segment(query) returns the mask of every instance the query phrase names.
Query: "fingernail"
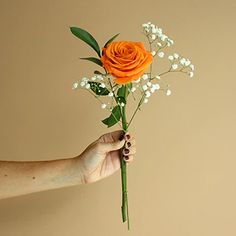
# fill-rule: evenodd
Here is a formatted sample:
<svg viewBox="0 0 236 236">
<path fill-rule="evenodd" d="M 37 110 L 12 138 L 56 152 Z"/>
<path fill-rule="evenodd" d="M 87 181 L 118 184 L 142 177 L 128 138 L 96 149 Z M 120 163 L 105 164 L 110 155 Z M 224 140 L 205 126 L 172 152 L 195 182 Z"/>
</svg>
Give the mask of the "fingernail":
<svg viewBox="0 0 236 236">
<path fill-rule="evenodd" d="M 129 156 L 125 156 L 123 157 L 125 161 L 128 161 L 129 160 Z"/>
<path fill-rule="evenodd" d="M 126 136 L 127 139 L 130 139 L 130 135 L 128 133 Z"/>
<path fill-rule="evenodd" d="M 124 138 L 124 135 L 122 134 L 119 139 L 121 142 Z"/>
<path fill-rule="evenodd" d="M 129 149 L 124 148 L 126 149 L 124 149 L 124 154 L 128 154 L 129 153 Z"/>
<path fill-rule="evenodd" d="M 126 143 L 127 147 L 130 147 L 132 145 L 130 144 L 132 143 L 128 142 Z"/>
</svg>

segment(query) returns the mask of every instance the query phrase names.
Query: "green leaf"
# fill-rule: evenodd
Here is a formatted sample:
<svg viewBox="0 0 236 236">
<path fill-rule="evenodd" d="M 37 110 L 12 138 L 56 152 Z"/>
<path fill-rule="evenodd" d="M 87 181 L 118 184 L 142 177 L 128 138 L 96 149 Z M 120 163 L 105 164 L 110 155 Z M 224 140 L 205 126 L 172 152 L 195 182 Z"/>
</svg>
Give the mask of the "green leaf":
<svg viewBox="0 0 236 236">
<path fill-rule="evenodd" d="M 90 81 L 88 83 L 90 84 L 90 88 L 96 95 L 105 96 L 109 94 L 109 90 L 107 88 L 103 88 L 99 86 L 102 84 L 98 82 L 94 82 Z"/>
<path fill-rule="evenodd" d="M 126 99 L 123 97 L 116 97 L 116 101 L 121 104 L 122 103 L 126 104 Z"/>
<path fill-rule="evenodd" d="M 107 118 L 101 121 L 104 123 L 104 124 L 108 126 L 108 128 L 114 125 L 120 121 L 121 115 L 121 111 L 120 106 L 115 106 L 112 111 L 111 115 Z"/>
<path fill-rule="evenodd" d="M 114 36 L 109 40 L 108 40 L 104 46 L 106 48 L 108 45 L 109 44 L 121 33 L 119 33 Z"/>
<path fill-rule="evenodd" d="M 124 85 L 122 87 L 118 89 L 117 94 L 118 97 L 124 97 L 125 99 L 125 95 L 126 89 Z"/>
<path fill-rule="evenodd" d="M 102 67 L 103 67 L 103 65 L 100 59 L 93 57 L 90 57 L 86 58 L 81 58 L 79 59 L 88 60 L 95 63 L 96 64 Z"/>
<path fill-rule="evenodd" d="M 88 32 L 86 30 L 76 27 L 70 27 L 70 29 L 72 33 L 73 34 L 80 39 L 86 43 L 94 49 L 97 53 L 99 57 L 101 57 L 99 45 L 98 44 L 94 37 Z"/>
<path fill-rule="evenodd" d="M 95 74 L 100 75 L 104 75 L 99 71 L 95 70 L 94 73 Z"/>
</svg>

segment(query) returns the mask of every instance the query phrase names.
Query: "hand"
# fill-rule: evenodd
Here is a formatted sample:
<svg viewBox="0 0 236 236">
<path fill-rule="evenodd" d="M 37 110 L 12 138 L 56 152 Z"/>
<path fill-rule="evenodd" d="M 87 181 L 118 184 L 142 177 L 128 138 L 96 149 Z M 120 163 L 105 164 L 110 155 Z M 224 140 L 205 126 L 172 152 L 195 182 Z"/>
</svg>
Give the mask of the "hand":
<svg viewBox="0 0 236 236">
<path fill-rule="evenodd" d="M 115 172 L 120 169 L 120 156 L 121 148 L 124 147 L 123 151 L 124 159 L 126 163 L 130 163 L 133 159 L 133 155 L 136 153 L 135 140 L 128 132 L 124 137 L 122 130 L 118 130 L 113 132 L 102 135 L 99 139 L 92 143 L 86 148 L 82 154 L 78 156 L 79 165 L 83 180 L 82 179 L 83 183 L 90 183 L 95 182 L 108 176 L 109 176 Z"/>
</svg>

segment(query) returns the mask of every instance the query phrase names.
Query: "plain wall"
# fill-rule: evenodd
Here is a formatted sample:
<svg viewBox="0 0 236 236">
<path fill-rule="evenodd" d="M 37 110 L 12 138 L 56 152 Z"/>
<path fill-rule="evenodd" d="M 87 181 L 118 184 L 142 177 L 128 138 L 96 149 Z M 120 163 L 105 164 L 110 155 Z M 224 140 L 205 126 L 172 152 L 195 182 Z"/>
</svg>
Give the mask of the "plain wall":
<svg viewBox="0 0 236 236">
<path fill-rule="evenodd" d="M 78 58 L 95 55 L 91 49 L 71 34 L 69 27 L 74 26 L 85 28 L 93 34 L 101 45 L 116 33 L 121 33 L 118 40 L 147 41 L 141 33 L 141 24 L 150 21 L 162 28 L 166 34 L 174 40 L 174 45 L 168 49 L 168 53 L 178 52 L 191 60 L 196 68 L 195 77 L 191 80 L 182 74 L 165 77 L 166 82 L 171 85 L 172 95 L 167 97 L 160 93 L 155 94 L 137 116 L 130 131 L 136 137 L 137 151 L 134 162 L 128 167 L 128 183 L 131 232 L 127 232 L 127 226 L 121 222 L 121 189 L 120 172 L 102 181 L 89 185 L 77 186 L 31 194 L 0 201 L 0 236 L 63 236 L 67 235 L 100 236 L 104 235 L 167 236 L 236 236 L 235 222 L 236 218 L 236 161 L 235 148 L 236 114 L 235 44 L 236 38 L 236 2 L 232 0 L 224 1 L 203 0 L 155 1 L 112 1 L 104 0 L 98 1 L 0 0 L 0 110 L 0 160 L 45 160 L 72 157 L 81 153 L 86 146 L 102 134 L 119 128 L 108 129 L 100 122 L 108 115 L 94 98 L 84 91 L 72 91 L 71 86 L 73 82 L 84 76 L 91 76 L 96 66 Z M 163 71 L 165 67 L 159 65 L 157 60 L 155 67 L 156 73 Z"/>
</svg>

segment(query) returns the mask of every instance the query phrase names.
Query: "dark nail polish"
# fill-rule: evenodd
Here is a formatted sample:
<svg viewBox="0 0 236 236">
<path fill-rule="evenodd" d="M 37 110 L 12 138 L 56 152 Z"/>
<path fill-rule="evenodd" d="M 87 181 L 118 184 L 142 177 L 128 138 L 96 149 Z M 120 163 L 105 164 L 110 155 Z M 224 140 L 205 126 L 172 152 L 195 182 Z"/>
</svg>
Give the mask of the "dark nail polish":
<svg viewBox="0 0 236 236">
<path fill-rule="evenodd" d="M 124 160 L 128 161 L 129 160 L 129 156 L 124 156 L 124 158 L 123 156 Z"/>
<path fill-rule="evenodd" d="M 124 135 L 121 135 L 119 139 L 121 142 L 124 138 Z"/>
<path fill-rule="evenodd" d="M 130 135 L 128 133 L 126 136 L 127 139 L 130 139 Z"/>
<path fill-rule="evenodd" d="M 129 153 L 129 149 L 124 149 L 124 154 L 128 154 Z"/>
<path fill-rule="evenodd" d="M 127 142 L 127 147 L 131 147 L 131 143 L 129 142 Z"/>
</svg>

